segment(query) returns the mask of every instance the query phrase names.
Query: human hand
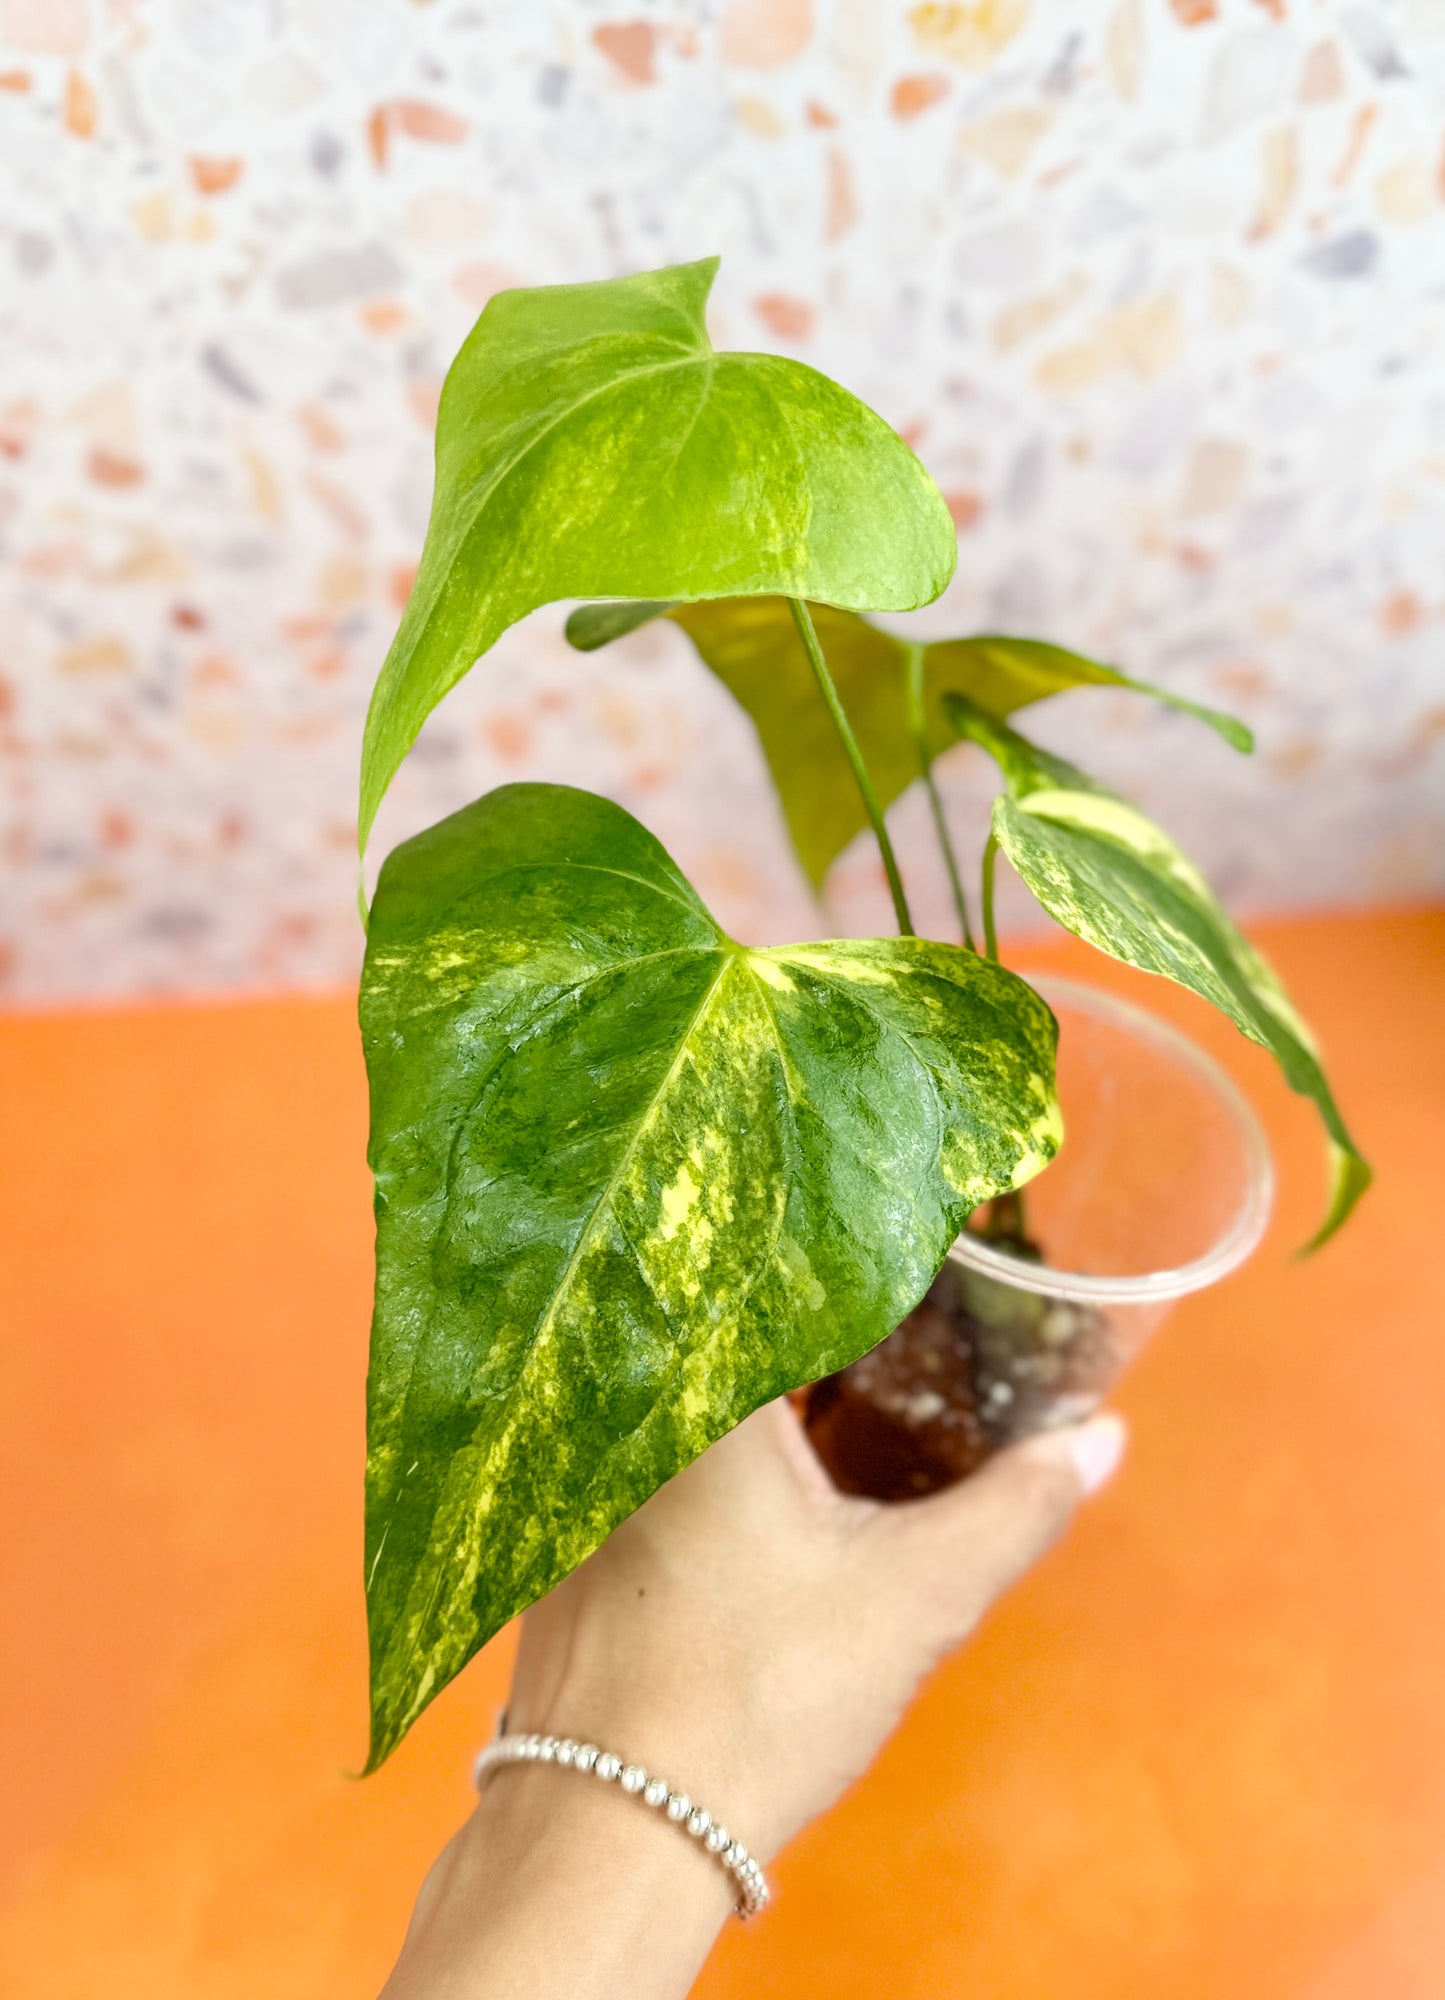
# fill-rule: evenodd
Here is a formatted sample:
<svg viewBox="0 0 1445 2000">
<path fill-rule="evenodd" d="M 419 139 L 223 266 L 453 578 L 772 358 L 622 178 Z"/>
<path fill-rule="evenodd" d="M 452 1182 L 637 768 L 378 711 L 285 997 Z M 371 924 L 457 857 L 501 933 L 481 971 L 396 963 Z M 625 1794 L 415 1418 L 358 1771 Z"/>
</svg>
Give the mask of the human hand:
<svg viewBox="0 0 1445 2000">
<path fill-rule="evenodd" d="M 765 1861 L 867 1769 L 923 1678 L 967 1636 L 991 1604 L 1062 1532 L 1082 1495 L 1102 1484 L 1118 1462 L 1126 1434 L 1114 1415 L 1036 1437 L 997 1456 L 967 1481 L 921 1501 L 884 1505 L 835 1490 L 791 1409 L 781 1401 L 761 1409 L 660 1490 L 582 1566 L 525 1615 L 507 1727 L 598 1742 L 690 1789 Z"/>
<path fill-rule="evenodd" d="M 652 1497 L 589 1560 L 525 1615 L 508 1712 L 508 1729 L 593 1741 L 689 1790 L 764 1863 L 867 1768 L 924 1676 L 970 1632 L 989 1606 L 1061 1533 L 1081 1497 L 1104 1483 L 1119 1460 L 1125 1430 L 1114 1416 L 1035 1437 L 1000 1454 L 962 1484 L 922 1500 L 888 1506 L 837 1492 L 787 1404 L 780 1401 L 757 1412 Z M 728 1910 L 732 1893 L 722 1869 L 674 1828 L 603 1786 L 538 1763 L 500 1770 L 427 1879 L 385 2000 L 534 2000 L 564 1991 L 574 2000 L 673 2000 L 687 1992 Z"/>
</svg>

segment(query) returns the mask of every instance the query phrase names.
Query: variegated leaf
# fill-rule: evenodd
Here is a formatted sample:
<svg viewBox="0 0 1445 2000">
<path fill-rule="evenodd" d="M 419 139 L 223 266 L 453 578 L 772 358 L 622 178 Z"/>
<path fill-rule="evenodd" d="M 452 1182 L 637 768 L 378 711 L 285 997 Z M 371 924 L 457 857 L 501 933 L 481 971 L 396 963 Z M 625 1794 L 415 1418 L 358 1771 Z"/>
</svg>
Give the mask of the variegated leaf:
<svg viewBox="0 0 1445 2000">
<path fill-rule="evenodd" d="M 992 829 L 1000 847 L 1033 895 L 1059 924 L 1115 958 L 1170 979 L 1209 1000 L 1274 1056 L 1290 1086 L 1314 1102 L 1326 1127 L 1331 1151 L 1331 1196 L 1325 1220 L 1308 1247 L 1315 1248 L 1336 1231 L 1370 1182 L 1371 1174 L 1343 1121 L 1328 1084 L 1314 1038 L 1270 966 L 1227 916 L 1196 867 L 1155 823 L 1067 763 L 1035 747 L 997 718 L 955 696 L 946 705 L 957 732 L 986 748 L 1001 766 L 1008 789 L 995 803 Z"/>
<path fill-rule="evenodd" d="M 567 637 L 578 650 L 592 650 L 666 615 L 685 630 L 699 654 L 744 708 L 756 727 L 799 859 L 814 886 L 868 821 L 848 761 L 824 707 L 785 599 L 759 597 L 682 605 L 665 602 L 589 604 L 578 608 L 567 620 Z M 1047 642 L 985 633 L 920 645 L 925 743 L 930 759 L 957 740 L 943 712 L 944 695 L 956 691 L 998 717 L 1077 686 L 1127 687 L 1201 720 L 1238 750 L 1251 750 L 1252 737 L 1241 721 Z M 907 686 L 911 645 L 852 612 L 812 606 L 819 639 L 881 801 L 887 807 L 920 776 L 920 755 L 910 722 Z"/>
<path fill-rule="evenodd" d="M 954 530 L 942 497 L 915 455 L 879 417 L 837 384 L 797 361 L 772 355 L 714 352 L 705 329 L 705 305 L 719 260 L 715 259 L 588 284 L 502 291 L 489 302 L 448 372 L 440 400 L 432 513 L 416 581 L 372 697 L 363 744 L 359 831 L 363 848 L 381 797 L 428 714 L 508 626 L 547 601 L 587 595 L 685 600 L 776 591 L 861 608 L 912 609 L 941 592 L 957 562 Z"/>
<path fill-rule="evenodd" d="M 377 1286 L 368 1403 L 367 1562 L 373 1698 L 373 1767 L 481 1643 L 568 1572 L 657 1487 L 760 1403 L 854 1359 L 888 1332 L 923 1294 L 969 1210 L 1043 1167 L 1060 1137 L 1053 1085 L 1054 1020 L 1018 978 L 960 949 L 909 937 L 748 950 L 726 937 L 658 842 L 617 806 L 578 790 L 522 784 L 497 791 L 394 851 L 381 870 L 360 999 L 371 1092 L 377 1224 Z"/>
</svg>

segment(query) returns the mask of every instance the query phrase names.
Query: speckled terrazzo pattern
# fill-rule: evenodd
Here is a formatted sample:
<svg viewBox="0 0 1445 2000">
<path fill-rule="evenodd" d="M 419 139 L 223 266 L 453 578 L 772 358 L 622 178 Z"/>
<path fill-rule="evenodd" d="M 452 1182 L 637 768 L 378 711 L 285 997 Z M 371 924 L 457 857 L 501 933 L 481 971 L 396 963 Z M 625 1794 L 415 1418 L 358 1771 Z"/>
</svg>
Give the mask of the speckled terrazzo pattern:
<svg viewBox="0 0 1445 2000">
<path fill-rule="evenodd" d="M 1445 3 L 1212 0 L 892 5 L 876 0 L 498 6 L 445 0 L 0 0 L 0 757 L 5 785 L 0 975 L 15 997 L 331 981 L 358 964 L 352 834 L 359 723 L 420 543 L 430 483 L 429 430 L 445 362 L 490 291 L 723 252 L 713 329 L 720 345 L 780 347 L 839 375 L 913 440 L 947 493 L 962 535 L 959 576 L 929 629 L 1006 626 L 1055 636 L 1250 718 L 1262 747 L 1250 766 L 1186 723 L 1110 696 L 1071 695 L 1037 729 L 1162 816 L 1240 908 L 1419 894 L 1445 887 L 1445 591 L 1439 562 L 1445 495 Z M 548 612 L 509 636 L 431 724 L 385 810 L 376 846 L 518 774 L 592 783 L 647 819 L 731 929 L 760 941 L 817 931 L 746 725 L 671 629 L 579 661 Z M 833 876 L 833 925 L 887 927 L 877 860 L 859 843 Z M 947 906 L 913 801 L 898 812 L 922 911 L 942 927 Z M 979 827 L 990 782 L 979 757 L 956 752 L 944 775 L 962 827 Z"/>
</svg>

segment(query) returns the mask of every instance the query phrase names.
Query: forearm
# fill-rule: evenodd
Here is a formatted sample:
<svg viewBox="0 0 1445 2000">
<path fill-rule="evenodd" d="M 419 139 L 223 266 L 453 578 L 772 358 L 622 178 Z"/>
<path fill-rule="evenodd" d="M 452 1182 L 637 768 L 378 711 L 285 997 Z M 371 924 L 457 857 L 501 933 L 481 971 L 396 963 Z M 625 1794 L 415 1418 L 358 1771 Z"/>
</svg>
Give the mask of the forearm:
<svg viewBox="0 0 1445 2000">
<path fill-rule="evenodd" d="M 571 2000 L 679 2000 L 688 1993 L 734 1902 L 728 1878 L 710 1855 L 673 1825 L 615 1789 L 558 1768 L 533 1763 L 496 1772 L 472 1817 L 448 1847 L 425 1884 L 401 1959 L 384 1991 L 383 2000 L 535 2000 L 564 1993 Z"/>
</svg>

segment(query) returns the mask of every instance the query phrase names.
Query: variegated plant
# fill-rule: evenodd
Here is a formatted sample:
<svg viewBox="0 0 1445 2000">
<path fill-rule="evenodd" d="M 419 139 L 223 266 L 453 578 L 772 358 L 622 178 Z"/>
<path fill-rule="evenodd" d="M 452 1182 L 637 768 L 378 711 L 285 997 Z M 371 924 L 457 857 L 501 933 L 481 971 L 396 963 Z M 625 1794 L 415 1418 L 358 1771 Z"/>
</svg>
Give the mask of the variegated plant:
<svg viewBox="0 0 1445 2000">
<path fill-rule="evenodd" d="M 1325 1118 L 1337 1166 L 1324 1238 L 1368 1181 L 1305 1030 L 1276 980 L 1163 832 L 1078 772 L 1030 746 L 1004 718 L 1077 684 L 1137 687 L 1251 747 L 1243 726 L 1052 645 L 997 635 L 918 645 L 885 634 L 862 614 L 916 609 L 941 593 L 957 556 L 948 510 L 916 458 L 874 413 L 815 371 L 776 356 L 714 353 L 704 327 L 715 260 L 605 283 L 502 293 L 489 304 L 450 371 L 440 405 L 435 496 L 420 571 L 368 714 L 360 789 L 363 844 L 383 793 L 429 712 L 510 624 L 549 601 L 595 597 L 567 625 L 584 651 L 662 615 L 677 623 L 755 721 L 802 864 L 815 884 L 864 825 L 879 838 L 900 936 L 754 950 L 727 937 L 659 843 L 615 804 L 567 787 L 508 785 L 404 844 L 383 864 L 371 913 L 360 1007 L 371 1089 L 378 1260 L 368 1407 L 366 1578 L 372 1653 L 372 1769 L 481 1644 L 586 1557 L 652 1491 L 761 1402 L 846 1364 L 884 1337 L 923 1295 L 970 1210 L 1046 1167 L 1061 1137 L 1053 1086 L 1055 1024 L 1041 999 L 997 962 L 991 915 L 992 861 L 1000 848 L 1055 919 L 1107 952 L 1201 992 L 1267 1048 Z M 984 745 L 1006 779 L 984 862 L 985 951 L 979 953 L 931 765 L 961 735 Z M 957 895 L 962 945 L 918 939 L 882 811 L 923 781 Z"/>
</svg>

